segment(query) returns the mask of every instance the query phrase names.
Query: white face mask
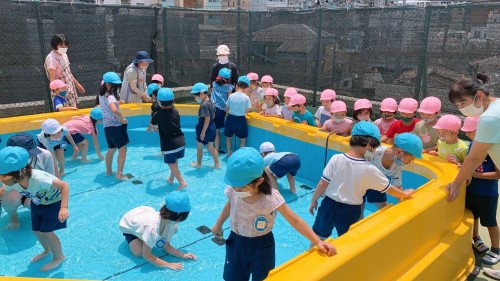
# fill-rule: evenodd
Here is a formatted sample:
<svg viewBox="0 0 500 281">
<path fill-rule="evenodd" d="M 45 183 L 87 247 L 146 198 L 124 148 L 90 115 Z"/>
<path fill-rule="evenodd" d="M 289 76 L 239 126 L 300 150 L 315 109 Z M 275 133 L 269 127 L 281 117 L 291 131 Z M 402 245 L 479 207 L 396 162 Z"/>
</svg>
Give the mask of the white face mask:
<svg viewBox="0 0 500 281">
<path fill-rule="evenodd" d="M 140 68 L 144 71 L 146 71 L 148 67 L 149 66 L 140 66 Z"/>
<path fill-rule="evenodd" d="M 369 160 L 367 161 L 371 161 L 371 159 L 373 159 L 374 154 L 372 154 L 374 153 L 368 150 L 367 149 L 364 155 L 364 159 Z"/>
<path fill-rule="evenodd" d="M 197 97 L 196 99 L 195 97 L 195 101 L 198 103 L 202 103 L 202 101 L 201 97 Z"/>
<path fill-rule="evenodd" d="M 361 121 L 370 121 L 370 117 L 366 115 L 357 115 L 358 120 Z"/>
<path fill-rule="evenodd" d="M 58 50 L 56 50 L 59 54 L 63 55 L 67 53 L 68 48 L 58 48 Z"/>
<path fill-rule="evenodd" d="M 249 191 L 246 191 L 242 192 L 235 192 L 235 196 L 238 198 L 244 198 L 252 196 L 252 193 Z"/>
<path fill-rule="evenodd" d="M 344 122 L 345 118 L 342 118 L 332 117 L 334 123 L 339 124 L 343 122 Z"/>
<path fill-rule="evenodd" d="M 431 123 L 437 120 L 439 118 L 436 116 L 432 118 L 422 119 L 424 122 L 425 123 Z"/>
<path fill-rule="evenodd" d="M 218 62 L 221 64 L 227 64 L 229 61 L 228 56 L 218 56 Z"/>
<path fill-rule="evenodd" d="M 484 111 L 482 103 L 481 106 L 479 108 L 474 105 L 475 100 L 477 95 L 475 96 L 474 97 L 473 102 L 469 105 L 463 108 L 459 109 L 462 114 L 468 117 L 477 117 L 481 115 Z"/>
</svg>

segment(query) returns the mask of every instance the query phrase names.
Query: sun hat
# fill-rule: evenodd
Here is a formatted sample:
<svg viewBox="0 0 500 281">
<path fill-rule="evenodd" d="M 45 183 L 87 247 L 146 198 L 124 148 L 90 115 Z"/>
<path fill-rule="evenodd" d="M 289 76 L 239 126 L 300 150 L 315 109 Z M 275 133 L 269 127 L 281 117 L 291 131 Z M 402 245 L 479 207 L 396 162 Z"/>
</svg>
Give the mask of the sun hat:
<svg viewBox="0 0 500 281">
<path fill-rule="evenodd" d="M 259 149 L 260 153 L 270 152 L 274 152 L 276 151 L 274 145 L 270 142 L 264 142 L 260 145 Z"/>
<path fill-rule="evenodd" d="M 396 100 L 392 98 L 384 98 L 386 99 L 382 100 L 380 107 L 380 111 L 383 112 L 396 112 L 398 108 L 398 105 Z"/>
<path fill-rule="evenodd" d="M 237 82 L 239 83 L 241 82 L 247 84 L 247 86 L 250 86 L 250 82 L 251 83 L 249 78 L 246 76 L 241 76 L 239 77 Z"/>
<path fill-rule="evenodd" d="M 368 136 L 372 137 L 376 139 L 380 142 L 381 134 L 380 136 L 380 131 L 376 125 L 371 122 L 367 121 L 359 121 L 352 129 L 352 136 Z"/>
<path fill-rule="evenodd" d="M 158 84 L 154 83 L 152 83 L 148 85 L 147 90 L 146 90 L 148 95 L 150 96 L 154 93 L 152 92 L 159 90 L 161 88 Z"/>
<path fill-rule="evenodd" d="M 191 94 L 198 94 L 202 92 L 208 92 L 208 86 L 205 84 L 200 82 L 195 84 L 194 84 L 191 91 Z"/>
<path fill-rule="evenodd" d="M 28 163 L 29 159 L 29 154 L 27 150 L 21 147 L 15 146 L 8 146 L 0 150 L 0 174 L 6 174 L 14 171 L 18 171 L 26 167 Z"/>
<path fill-rule="evenodd" d="M 184 212 L 188 212 L 190 211 L 192 207 L 191 208 L 190 200 L 186 192 L 178 191 L 173 191 L 166 196 L 165 201 L 165 205 L 168 210 L 178 213 Z"/>
<path fill-rule="evenodd" d="M 134 63 L 145 62 L 152 63 L 153 61 L 149 56 L 149 54 L 145 51 L 140 51 L 136 53 L 136 58 L 131 62 Z"/>
<path fill-rule="evenodd" d="M 295 95 L 299 93 L 298 92 L 294 87 L 290 87 L 286 89 L 284 93 L 284 97 L 290 97 L 290 98 Z"/>
<path fill-rule="evenodd" d="M 418 105 L 418 101 L 412 98 L 403 98 L 400 102 L 398 107 L 398 111 L 401 113 L 413 113 L 417 111 Z"/>
<path fill-rule="evenodd" d="M 113 72 L 108 72 L 103 75 L 102 79 L 104 83 L 117 84 L 122 84 L 122 82 L 120 78 L 117 73 Z"/>
<path fill-rule="evenodd" d="M 273 81 L 273 78 L 269 75 L 264 75 L 261 79 L 261 83 L 271 83 L 272 85 Z"/>
<path fill-rule="evenodd" d="M 154 74 L 152 77 L 152 81 L 160 81 L 158 82 L 164 83 L 164 79 L 162 75 L 158 74 Z"/>
<path fill-rule="evenodd" d="M 171 101 L 174 99 L 174 95 L 173 91 L 169 88 L 162 88 L 158 90 L 157 99 L 160 101 Z"/>
<path fill-rule="evenodd" d="M 395 145 L 400 148 L 404 151 L 408 153 L 409 153 L 417 158 L 422 159 L 422 155 L 423 145 L 421 139 L 416 135 L 412 133 L 401 133 L 396 136 L 394 140 L 394 145 Z"/>
<path fill-rule="evenodd" d="M 50 82 L 49 88 L 52 90 L 54 90 L 66 87 L 68 85 L 61 80 L 57 79 Z"/>
<path fill-rule="evenodd" d="M 354 105 L 354 109 L 355 111 L 361 109 L 371 109 L 372 107 L 372 103 L 367 99 L 359 99 L 355 101 Z"/>
<path fill-rule="evenodd" d="M 291 106 L 297 105 L 301 105 L 306 103 L 306 99 L 303 95 L 299 94 L 297 94 L 292 96 L 288 105 Z"/>
<path fill-rule="evenodd" d="M 320 100 L 320 101 L 325 100 L 335 100 L 336 96 L 336 92 L 334 90 L 330 89 L 326 89 L 321 93 Z"/>
<path fill-rule="evenodd" d="M 438 129 L 442 129 L 457 132 L 460 130 L 461 126 L 461 119 L 457 116 L 447 114 L 449 115 L 444 115 L 439 118 L 437 122 L 433 127 L 433 128 Z"/>
<path fill-rule="evenodd" d="M 259 152 L 255 148 L 251 147 L 242 147 L 235 152 L 230 156 L 228 160 L 227 165 L 224 181 L 229 185 L 233 187 L 240 187 L 244 186 L 252 181 L 257 178 L 261 177 L 265 166 L 263 158 Z"/>
<path fill-rule="evenodd" d="M 418 111 L 418 112 L 426 114 L 434 114 L 440 111 L 441 107 L 441 101 L 438 97 L 431 96 L 424 98 L 421 102 Z"/>
<path fill-rule="evenodd" d="M 50 119 L 47 119 L 42 123 L 41 128 L 44 133 L 47 134 L 51 135 L 57 133 L 63 129 L 63 128 L 57 120 L 49 118 Z"/>
<path fill-rule="evenodd" d="M 248 73 L 246 76 L 252 81 L 258 81 L 258 77 L 259 78 L 257 73 L 251 72 L 252 73 Z"/>
<path fill-rule="evenodd" d="M 223 68 L 219 70 L 218 75 L 219 76 L 225 79 L 229 79 L 231 76 L 231 70 L 227 68 Z"/>
<path fill-rule="evenodd" d="M 100 107 L 95 107 L 90 111 L 90 115 L 93 119 L 98 120 L 102 120 L 103 118 L 103 116 L 102 111 Z"/>
<path fill-rule="evenodd" d="M 466 117 L 462 126 L 461 131 L 466 132 L 471 132 L 476 130 L 479 119 L 479 117 Z"/>
<path fill-rule="evenodd" d="M 30 156 L 31 157 L 35 157 L 43 151 L 36 145 L 34 138 L 30 135 L 26 133 L 19 133 L 7 139 L 7 146 L 14 146 L 21 147 L 27 150 Z"/>
<path fill-rule="evenodd" d="M 230 54 L 230 50 L 228 46 L 226 45 L 219 45 L 216 50 L 216 54 L 219 56 L 219 55 L 223 55 L 226 56 Z"/>
<path fill-rule="evenodd" d="M 268 88 L 265 91 L 264 96 L 273 96 L 277 97 L 278 95 L 278 90 L 274 88 L 270 88 L 272 87 Z"/>
<path fill-rule="evenodd" d="M 346 104 L 342 101 L 335 101 L 331 104 L 330 108 L 330 112 L 332 113 L 343 112 L 347 112 L 347 108 Z"/>
</svg>

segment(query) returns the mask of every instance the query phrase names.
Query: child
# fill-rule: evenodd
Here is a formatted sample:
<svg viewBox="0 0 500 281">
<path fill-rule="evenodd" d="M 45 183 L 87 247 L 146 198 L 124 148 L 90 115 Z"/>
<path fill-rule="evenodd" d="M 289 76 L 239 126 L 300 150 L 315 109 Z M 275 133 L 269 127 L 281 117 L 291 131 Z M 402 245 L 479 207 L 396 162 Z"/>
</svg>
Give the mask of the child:
<svg viewBox="0 0 500 281">
<path fill-rule="evenodd" d="M 155 256 L 152 252 L 153 248 L 160 248 L 170 255 L 183 259 L 191 259 L 196 260 L 196 256 L 191 253 L 184 253 L 173 247 L 170 242 L 177 228 L 177 224 L 187 219 L 191 208 L 189 197 L 183 192 L 177 191 L 173 191 L 166 196 L 165 203 L 157 213 L 153 208 L 146 206 L 140 206 L 129 211 L 120 219 L 119 226 L 128 245 L 130 250 L 135 257 L 142 257 L 152 264 L 159 267 L 165 267 L 177 271 L 183 268 L 182 263 L 171 263 L 163 260 Z"/>
<path fill-rule="evenodd" d="M 155 83 L 150 83 L 147 88 L 147 92 L 150 97 L 152 101 L 151 110 L 151 116 L 152 116 L 161 109 L 161 105 L 157 99 L 157 95 L 158 91 L 161 87 L 159 84 Z M 157 131 L 157 127 L 151 125 L 151 121 L 150 119 L 150 123 L 146 131 L 148 132 L 153 131 Z"/>
<path fill-rule="evenodd" d="M 329 243 L 321 241 L 313 232 L 306 222 L 294 213 L 288 206 L 279 191 L 270 187 L 266 173 L 263 173 L 265 165 L 262 157 L 256 149 L 249 147 L 244 147 L 235 152 L 229 159 L 224 180 L 228 185 L 224 191 L 228 199 L 216 223 L 212 228 L 212 233 L 217 236 L 222 237 L 222 225 L 230 216 L 231 231 L 226 241 L 226 255 L 223 276 L 224 280 L 249 280 L 251 274 L 253 280 L 264 280 L 268 274 L 275 266 L 275 247 L 274 236 L 272 231 L 277 212 L 283 215 L 290 225 L 303 235 L 320 250 L 330 256 L 336 253 L 335 247 Z"/>
<path fill-rule="evenodd" d="M 401 116 L 401 120 L 395 121 L 387 131 L 385 135 L 382 136 L 382 142 L 389 144 L 393 144 L 393 140 L 396 135 L 401 133 L 410 132 L 414 129 L 415 125 L 421 119 L 415 118 L 415 117 L 418 106 L 418 101 L 412 98 L 405 98 L 400 101 L 399 107 L 398 105 L 398 110 Z"/>
<path fill-rule="evenodd" d="M 263 90 L 264 93 L 266 89 L 272 87 L 273 82 L 273 78 L 269 75 L 264 75 L 261 79 L 261 86 Z M 261 100 L 263 97 L 264 96 L 261 96 Z"/>
<path fill-rule="evenodd" d="M 374 121 L 374 123 L 379 129 L 382 136 L 385 135 L 390 126 L 396 121 L 395 117 L 398 106 L 397 102 L 395 99 L 391 98 L 386 98 L 380 103 L 381 118 L 378 119 Z"/>
<path fill-rule="evenodd" d="M 104 157 L 101 153 L 97 135 L 96 122 L 102 122 L 102 112 L 100 107 L 95 107 L 90 111 L 90 115 L 85 115 L 73 117 L 71 120 L 63 124 L 63 127 L 68 130 L 73 140 L 78 147 L 78 151 L 74 151 L 72 156 L 72 160 L 77 159 L 78 152 L 81 152 L 81 162 L 89 162 L 86 157 L 87 157 L 88 147 L 88 142 L 86 138 L 81 134 L 85 135 L 86 134 L 91 135 L 93 142 L 94 147 L 96 151 L 98 158 L 102 160 Z M 67 140 L 66 136 L 62 140 Z"/>
<path fill-rule="evenodd" d="M 459 117 L 452 115 L 443 115 L 432 128 L 437 129 L 439 136 L 437 143 L 437 150 L 430 150 L 428 153 L 431 155 L 438 156 L 443 159 L 445 159 L 449 162 L 457 164 L 458 163 L 463 163 L 467 153 L 468 147 L 466 143 L 458 138 L 458 134 L 461 127 L 461 121 Z"/>
<path fill-rule="evenodd" d="M 423 144 L 419 137 L 411 133 L 403 133 L 396 136 L 392 147 L 386 146 L 381 146 L 377 148 L 370 159 L 367 159 L 379 169 L 389 180 L 390 184 L 401 190 L 402 190 L 402 170 L 404 165 L 408 165 L 416 158 L 422 159 L 422 150 Z M 388 205 L 386 194 L 375 190 L 367 190 L 365 200 L 370 203 L 375 203 L 379 210 Z"/>
<path fill-rule="evenodd" d="M 371 123 L 372 111 L 372 102 L 367 99 L 358 99 L 354 104 L 353 118 L 354 120 L 353 125 L 360 121 L 370 121 Z"/>
<path fill-rule="evenodd" d="M 273 88 L 267 88 L 264 94 L 264 97 L 261 114 L 270 117 L 277 117 L 282 118 L 281 113 L 280 100 L 279 102 L 278 95 L 278 90 L 277 90 Z"/>
<path fill-rule="evenodd" d="M 257 112 L 261 112 L 262 110 L 262 105 L 261 96 L 262 98 L 264 92 L 260 86 L 259 87 L 258 80 L 259 78 L 257 73 L 252 72 L 247 74 L 247 77 L 251 80 L 249 97 L 250 99 L 252 108 L 251 111 Z"/>
<path fill-rule="evenodd" d="M 164 83 L 164 79 L 162 75 L 158 74 L 154 74 L 152 77 L 152 79 L 151 83 L 153 84 L 157 84 L 160 88 L 163 87 Z M 149 95 L 149 92 L 148 93 Z"/>
<path fill-rule="evenodd" d="M 118 152 L 116 179 L 121 180 L 127 180 L 129 177 L 123 174 L 123 171 L 126 159 L 127 147 L 129 140 L 127 130 L 128 121 L 123 116 L 120 110 L 119 101 L 118 90 L 121 86 L 121 81 L 118 75 L 113 72 L 108 72 L 103 75 L 103 83 L 101 86 L 99 94 L 99 102 L 103 117 L 103 125 L 106 139 L 108 146 L 108 150 L 105 158 L 106 166 L 106 176 L 110 176 L 113 174 L 112 167 L 112 161 L 117 148 Z"/>
<path fill-rule="evenodd" d="M 78 108 L 69 106 L 68 105 L 66 98 L 65 99 L 67 92 L 67 85 L 62 81 L 58 79 L 56 79 L 51 82 L 49 86 L 52 91 L 53 91 L 55 95 L 53 101 L 54 112 L 73 110 L 78 110 Z"/>
<path fill-rule="evenodd" d="M 19 147 L 6 147 L 0 151 L 0 180 L 4 184 L 7 191 L 16 190 L 22 195 L 31 199 L 30 207 L 31 211 L 32 230 L 33 230 L 44 250 L 43 252 L 33 257 L 31 261 L 36 262 L 44 258 L 52 252 L 52 261 L 43 266 L 39 271 L 46 271 L 54 269 L 62 263 L 65 258 L 62 252 L 60 240 L 54 232 L 56 230 L 66 228 L 66 221 L 69 216 L 68 207 L 69 187 L 67 183 L 59 180 L 54 176 L 48 173 L 34 169 L 28 164 L 29 156 L 28 152 L 23 148 Z"/>
<path fill-rule="evenodd" d="M 316 127 L 316 122 L 312 113 L 306 109 L 305 105 L 306 101 L 306 99 L 303 95 L 299 94 L 297 94 L 292 96 L 288 105 L 291 110 L 293 111 L 292 116 L 292 117 L 295 122 L 305 124 Z"/>
<path fill-rule="evenodd" d="M 428 152 L 436 149 L 437 142 L 439 134 L 437 130 L 432 127 L 437 123 L 439 114 L 441 107 L 441 102 L 438 98 L 431 96 L 422 99 L 418 112 L 420 113 L 421 121 L 417 122 L 412 132 L 412 133 L 418 135 L 422 141 L 424 152 Z"/>
<path fill-rule="evenodd" d="M 174 177 L 178 180 L 179 184 L 176 190 L 181 190 L 187 186 L 187 184 L 182 176 L 178 166 L 178 159 L 184 158 L 185 150 L 185 141 L 184 134 L 181 129 L 180 120 L 180 115 L 177 109 L 173 107 L 174 97 L 173 91 L 169 88 L 161 88 L 158 92 L 158 100 L 161 106 L 161 110 L 157 112 L 152 116 L 151 123 L 153 125 L 158 125 L 160 139 L 161 149 L 164 156 L 164 163 L 168 164 L 171 171 L 168 181 L 169 185 L 173 183 Z"/>
<path fill-rule="evenodd" d="M 289 152 L 281 152 L 277 153 L 274 146 L 271 142 L 265 142 L 260 145 L 260 152 L 264 159 L 265 167 L 264 172 L 268 175 L 270 182 L 271 187 L 278 190 L 278 186 L 277 179 L 282 177 L 286 175 L 290 188 L 291 193 L 296 194 L 295 179 L 294 178 L 301 166 L 300 158 L 297 154 Z"/>
<path fill-rule="evenodd" d="M 37 135 L 38 142 L 38 146 L 45 149 L 49 150 L 52 154 L 54 161 L 54 169 L 56 177 L 60 178 L 65 175 L 65 165 L 64 152 L 68 142 L 72 145 L 74 154 L 77 154 L 79 150 L 74 141 L 72 137 L 68 132 L 68 130 L 62 126 L 60 124 L 57 120 L 48 118 L 44 121 L 41 126 L 42 130 L 40 134 Z M 59 169 L 57 169 L 57 165 L 59 165 Z"/>
<path fill-rule="evenodd" d="M 228 116 L 226 120 L 224 135 L 226 136 L 227 156 L 231 156 L 232 148 L 232 138 L 234 134 L 240 139 L 240 147 L 244 147 L 246 144 L 246 139 L 248 135 L 248 129 L 245 115 L 248 113 L 251 106 L 249 97 L 248 97 L 250 81 L 247 76 L 239 76 L 237 84 L 237 91 L 229 96 L 226 107 L 227 108 Z"/>
<path fill-rule="evenodd" d="M 226 110 L 226 103 L 228 96 L 233 92 L 234 86 L 228 83 L 231 78 L 231 71 L 227 68 L 223 68 L 219 70 L 218 75 L 212 85 L 213 87 L 211 99 L 214 104 L 216 108 L 215 117 L 216 132 L 215 143 L 215 149 L 220 153 L 226 153 L 220 149 L 220 129 L 224 128 L 225 124 Z"/>
<path fill-rule="evenodd" d="M 335 101 L 330 105 L 331 118 L 325 122 L 321 130 L 327 132 L 332 132 L 338 135 L 343 136 L 349 136 L 351 130 L 352 124 L 352 120 L 346 118 L 347 112 L 347 108 L 346 104 L 342 101 Z"/>
<path fill-rule="evenodd" d="M 410 189 L 402 191 L 394 186 L 392 186 L 386 176 L 373 165 L 364 158 L 365 153 L 372 150 L 380 145 L 380 132 L 376 125 L 367 121 L 360 121 L 352 128 L 352 135 L 349 141 L 350 149 L 347 153 L 335 154 L 329 161 L 326 167 L 313 195 L 309 209 L 309 211 L 313 216 L 315 211 L 318 207 L 318 200 L 322 194 L 326 195 L 322 201 L 317 214 L 313 227 L 314 232 L 324 240 L 331 235 L 333 228 L 336 228 L 339 237 L 348 231 L 350 226 L 355 223 L 360 219 L 362 208 L 363 196 L 368 189 L 374 189 L 379 191 L 388 193 L 399 198 L 409 198 L 414 191 Z"/>
<path fill-rule="evenodd" d="M 325 89 L 321 94 L 320 99 L 322 105 L 318 108 L 315 114 L 315 119 L 318 127 L 322 129 L 324 122 L 330 119 L 331 119 L 330 107 L 331 107 L 332 102 L 334 102 L 336 98 L 336 92 L 333 90 L 329 89 Z"/>
<path fill-rule="evenodd" d="M 196 126 L 197 154 L 197 161 L 190 165 L 196 168 L 200 168 L 202 164 L 203 150 L 203 146 L 206 145 L 214 160 L 214 168 L 220 168 L 217 149 L 216 151 L 214 147 L 214 142 L 216 133 L 216 129 L 214 120 L 215 116 L 215 107 L 208 95 L 208 87 L 203 83 L 196 83 L 192 88 L 191 94 L 193 95 L 197 103 L 200 103 L 200 107 L 198 113 L 198 122 Z"/>
<path fill-rule="evenodd" d="M 498 197 L 498 180 L 500 177 L 500 173 L 488 154 L 479 168 L 472 174 L 472 179 L 466 189 L 466 207 L 474 214 L 473 239 L 474 246 L 480 254 L 489 252 L 482 258 L 482 262 L 491 265 L 497 264 L 500 258 L 500 244 L 499 242 L 500 230 L 497 223 L 496 216 Z M 479 117 L 467 117 L 461 129 L 469 139 L 474 140 Z M 490 236 L 491 246 L 491 250 L 488 252 L 488 247 L 484 244 L 479 235 L 478 228 L 478 219 L 480 219 L 482 226 L 487 227 Z M 469 145 L 469 151 L 472 145 L 472 141 Z"/>
<path fill-rule="evenodd" d="M 290 87 L 286 89 L 284 95 L 284 101 L 285 105 L 282 108 L 282 115 L 285 120 L 288 120 L 293 121 L 292 116 L 292 112 L 289 107 L 289 103 L 291 99 L 291 97 L 299 93 L 297 91 L 295 88 L 291 87 Z"/>
</svg>

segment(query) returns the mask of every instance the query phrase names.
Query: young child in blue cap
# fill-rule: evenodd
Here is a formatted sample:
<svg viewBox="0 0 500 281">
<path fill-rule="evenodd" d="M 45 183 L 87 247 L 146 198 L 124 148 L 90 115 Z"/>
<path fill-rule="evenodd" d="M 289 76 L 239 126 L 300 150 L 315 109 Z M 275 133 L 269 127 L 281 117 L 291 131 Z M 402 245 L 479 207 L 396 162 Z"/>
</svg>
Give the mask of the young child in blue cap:
<svg viewBox="0 0 500 281">
<path fill-rule="evenodd" d="M 19 147 L 12 147 L 8 146 L 0 151 L 0 180 L 5 185 L 6 191 L 16 190 L 22 195 L 30 198 L 32 229 L 34 232 L 43 248 L 43 252 L 32 258 L 32 262 L 39 261 L 51 253 L 53 257 L 52 261 L 42 267 L 40 270 L 45 271 L 52 270 L 61 264 L 65 258 L 63 254 L 60 241 L 54 231 L 59 229 L 66 228 L 66 221 L 69 216 L 68 208 L 69 188 L 68 184 L 45 172 L 33 169 L 29 163 L 29 154 L 26 149 Z"/>
<path fill-rule="evenodd" d="M 229 95 L 234 91 L 234 86 L 230 82 L 232 74 L 230 69 L 226 68 L 223 68 L 219 70 L 215 80 L 212 84 L 213 88 L 211 95 L 211 99 L 214 104 L 216 109 L 215 114 L 216 135 L 215 142 L 215 149 L 220 153 L 224 153 L 220 148 L 220 129 L 224 128 L 225 124 L 226 110 L 226 102 Z"/>
<path fill-rule="evenodd" d="M 297 154 L 289 152 L 277 152 L 272 142 L 265 142 L 260 145 L 259 151 L 264 158 L 265 166 L 265 171 L 269 177 L 271 186 L 275 189 L 278 189 L 277 179 L 286 176 L 290 187 L 290 191 L 294 194 L 296 193 L 295 178 L 294 178 L 301 166 L 300 158 Z"/>
<path fill-rule="evenodd" d="M 250 86 L 250 79 L 246 76 L 239 76 L 237 84 L 237 91 L 230 95 L 226 103 L 226 109 L 228 113 L 226 120 L 224 134 L 226 137 L 227 155 L 230 156 L 232 151 L 232 138 L 235 134 L 240 140 L 240 147 L 244 147 L 246 144 L 246 139 L 248 135 L 248 129 L 246 119 L 246 114 L 250 111 L 251 105 L 249 96 Z"/>
<path fill-rule="evenodd" d="M 152 248 L 161 248 L 167 253 L 181 259 L 191 259 L 196 260 L 196 256 L 191 253 L 184 253 L 173 247 L 170 242 L 177 228 L 177 224 L 187 219 L 191 208 L 190 200 L 185 192 L 177 191 L 173 191 L 166 196 L 165 201 L 165 205 L 161 207 L 159 212 L 152 208 L 147 206 L 140 206 L 129 211 L 120 219 L 119 226 L 129 246 L 130 250 L 135 257 L 143 257 L 152 264 L 159 267 L 165 267 L 177 271 L 183 268 L 182 263 L 171 263 L 163 260 L 152 254 Z"/>
<path fill-rule="evenodd" d="M 151 99 L 152 103 L 151 108 L 151 116 L 152 116 L 161 109 L 161 107 L 160 103 L 157 99 L 157 95 L 159 90 L 161 87 L 158 83 L 152 82 L 154 83 L 149 84 L 147 88 L 147 93 Z M 158 128 L 150 124 L 147 129 L 146 131 L 148 132 L 153 131 L 151 130 L 157 131 Z"/>
<path fill-rule="evenodd" d="M 362 210 L 363 196 L 368 189 L 374 189 L 382 192 L 386 192 L 398 198 L 409 198 L 413 192 L 412 188 L 403 191 L 391 185 L 386 176 L 376 167 L 364 158 L 365 153 L 374 149 L 380 145 L 380 132 L 377 126 L 368 121 L 360 121 L 352 128 L 352 135 L 349 141 L 350 148 L 348 152 L 332 156 L 324 170 L 313 195 L 309 209 L 310 214 L 314 215 L 314 210 L 319 209 L 313 227 L 314 232 L 323 239 L 325 239 L 330 236 L 334 228 L 337 230 L 338 236 L 340 236 L 348 231 L 350 226 L 360 219 Z M 324 193 L 325 196 L 318 209 L 318 200 Z"/>
<path fill-rule="evenodd" d="M 200 105 L 198 113 L 198 122 L 196 126 L 197 154 L 197 161 L 190 164 L 196 168 L 200 168 L 202 164 L 203 150 L 203 146 L 206 145 L 214 160 L 214 168 L 220 168 L 220 165 L 218 157 L 218 151 L 215 149 L 214 144 L 216 133 L 216 126 L 214 121 L 216 108 L 208 95 L 208 86 L 203 83 L 196 83 L 192 88 L 191 93 Z"/>
<path fill-rule="evenodd" d="M 231 231 L 226 241 L 226 255 L 223 276 L 224 280 L 249 280 L 251 274 L 253 280 L 264 280 L 268 274 L 275 266 L 275 243 L 272 231 L 277 213 L 282 214 L 289 224 L 308 239 L 312 244 L 317 246 L 319 250 L 332 257 L 337 251 L 332 244 L 322 241 L 312 230 L 303 219 L 298 216 L 289 208 L 284 199 L 277 189 L 270 188 L 268 177 L 264 172 L 265 165 L 262 156 L 255 148 L 243 147 L 238 150 L 229 158 L 224 179 L 228 185 L 225 190 L 228 200 L 212 230 L 213 235 L 222 237 L 222 224 L 230 217 Z"/>
<path fill-rule="evenodd" d="M 374 151 L 373 156 L 367 156 L 368 160 L 378 168 L 389 180 L 391 184 L 401 190 L 402 190 L 402 170 L 404 165 L 408 165 L 416 158 L 422 159 L 423 144 L 420 137 L 412 133 L 403 133 L 396 136 L 392 147 L 386 146 L 380 146 Z M 367 202 L 376 204 L 378 209 L 385 207 L 388 203 L 386 194 L 377 190 L 369 189 L 366 193 L 365 198 Z"/>
<path fill-rule="evenodd" d="M 152 116 L 151 123 L 153 125 L 158 125 L 159 131 L 161 149 L 164 157 L 164 163 L 168 164 L 171 171 L 168 181 L 169 185 L 173 183 L 174 177 L 178 180 L 179 185 L 176 189 L 180 190 L 187 186 L 187 184 L 182 176 L 178 166 L 178 159 L 184 158 L 185 152 L 185 140 L 180 123 L 180 115 L 177 109 L 173 106 L 174 98 L 174 92 L 169 88 L 161 88 L 158 92 L 158 100 L 162 108 Z"/>
</svg>

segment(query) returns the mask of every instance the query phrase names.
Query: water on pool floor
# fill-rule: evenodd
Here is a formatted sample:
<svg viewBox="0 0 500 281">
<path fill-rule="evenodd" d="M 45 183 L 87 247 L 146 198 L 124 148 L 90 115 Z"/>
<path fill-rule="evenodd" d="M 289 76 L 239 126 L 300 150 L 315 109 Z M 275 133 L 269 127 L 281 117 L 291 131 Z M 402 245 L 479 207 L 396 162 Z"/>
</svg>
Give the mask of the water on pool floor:
<svg viewBox="0 0 500 281">
<path fill-rule="evenodd" d="M 181 159 L 179 166 L 189 186 L 184 190 L 189 194 L 193 208 L 187 220 L 179 224 L 179 229 L 171 242 L 173 246 L 187 252 L 193 253 L 199 258 L 195 261 L 188 260 L 182 261 L 155 249 L 155 254 L 170 262 L 182 262 L 184 267 L 180 272 L 155 267 L 142 258 L 136 258 L 132 256 L 118 226 L 121 216 L 130 209 L 143 205 L 150 206 L 159 210 L 166 195 L 175 189 L 178 184 L 168 185 L 166 179 L 169 173 L 167 165 L 163 163 L 158 147 L 132 147 L 128 149 L 125 172 L 134 175 L 133 180 L 118 182 L 112 177 L 105 177 L 105 161 L 99 161 L 94 153 L 88 157 L 95 160 L 91 163 L 85 164 L 68 161 L 64 180 L 70 184 L 69 214 L 68 228 L 56 232 L 61 240 L 66 260 L 60 268 L 48 273 L 40 273 L 39 268 L 49 261 L 50 257 L 36 263 L 30 264 L 30 259 L 42 250 L 31 230 L 30 211 L 23 208 L 19 209 L 21 228 L 15 232 L 2 229 L 8 222 L 8 215 L 3 211 L 0 220 L 0 258 L 2 262 L 0 275 L 18 276 L 110 280 L 222 280 L 225 249 L 212 241 L 213 236 L 209 233 L 204 235 L 196 229 L 202 226 L 212 227 L 226 201 L 223 178 L 227 157 L 221 155 L 222 169 L 212 169 L 213 162 L 209 154 L 205 153 L 202 169 L 193 168 L 188 164 L 196 159 L 196 149 L 187 147 L 185 158 Z M 282 217 L 278 216 L 273 232 L 276 240 L 276 265 L 280 264 L 308 249 L 309 241 L 296 232 Z M 291 194 L 285 179 L 280 181 L 281 192 L 291 208 L 311 226 L 315 218 L 308 213 L 308 207 L 314 189 L 297 188 L 297 195 Z M 298 177 L 297 186 L 305 185 L 314 188 L 317 182 L 308 182 Z M 224 238 L 229 234 L 228 220 L 225 225 Z M 365 217 L 372 211 L 366 210 Z"/>
</svg>

